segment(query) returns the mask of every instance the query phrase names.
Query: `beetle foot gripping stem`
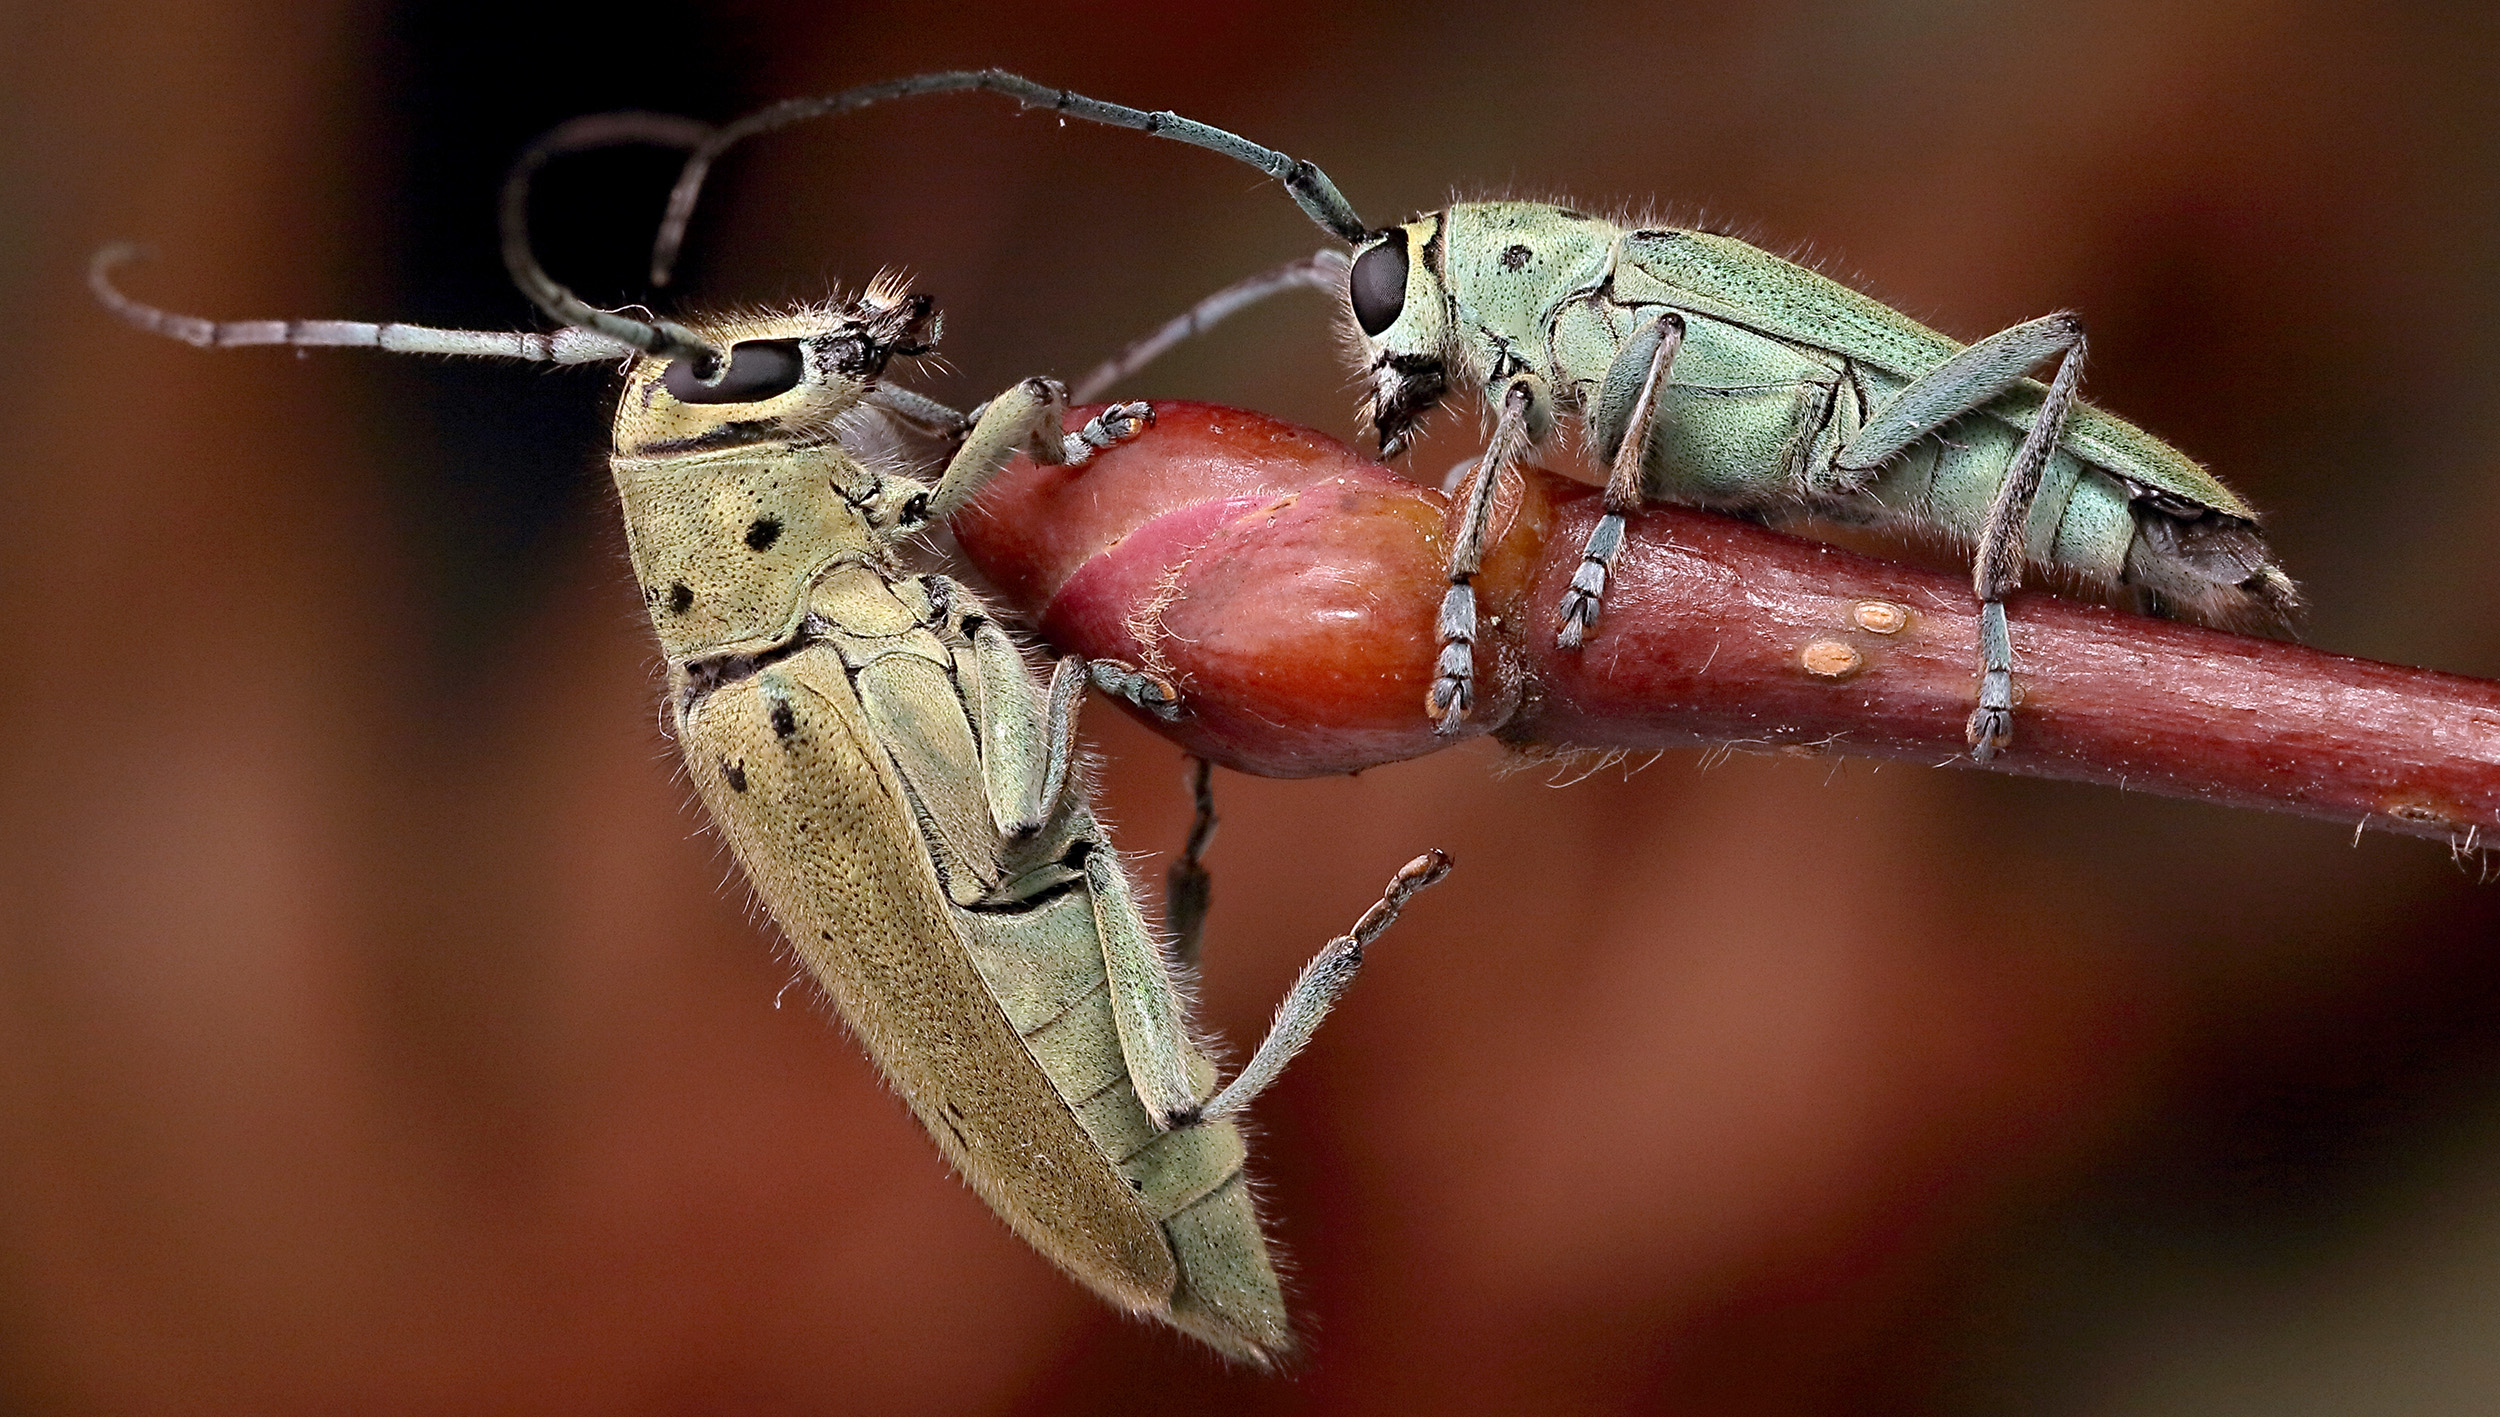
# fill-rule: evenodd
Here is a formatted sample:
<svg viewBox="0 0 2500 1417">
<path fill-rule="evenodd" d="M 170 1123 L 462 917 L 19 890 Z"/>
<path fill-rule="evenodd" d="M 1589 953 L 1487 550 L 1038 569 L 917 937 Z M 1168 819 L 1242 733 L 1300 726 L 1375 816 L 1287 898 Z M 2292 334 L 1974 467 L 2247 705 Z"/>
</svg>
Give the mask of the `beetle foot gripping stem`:
<svg viewBox="0 0 2500 1417">
<path fill-rule="evenodd" d="M 1154 411 L 1150 403 L 1133 402 L 1107 407 L 1087 422 L 1077 433 L 1063 436 L 1063 466 L 1081 467 L 1099 453 L 1135 437 L 1154 424 Z"/>
<path fill-rule="evenodd" d="M 2002 601 L 1989 601 L 1982 604 L 1979 624 L 1981 660 L 1978 703 L 1968 722 L 1966 733 L 1974 762 L 1986 763 L 2011 742 L 2013 717 L 2012 678 L 2013 667 L 2009 629 Z"/>
<path fill-rule="evenodd" d="M 1168 678 L 1118 660 L 1096 659 L 1084 663 L 1090 682 L 1096 687 L 1137 707 L 1163 722 L 1177 722 L 1188 716 L 1177 686 Z"/>
<path fill-rule="evenodd" d="M 1611 564 L 1622 549 L 1625 526 L 1624 516 L 1609 511 L 1592 530 L 1579 565 L 1560 605 L 1556 642 L 1560 649 L 1573 650 L 1581 648 L 1588 633 L 1594 631 L 1598 621 Z"/>
<path fill-rule="evenodd" d="M 1454 734 L 1472 707 L 1474 643 L 1477 629 L 1475 600 L 1471 584 L 1464 577 L 1452 580 L 1439 612 L 1437 629 L 1441 646 L 1436 666 L 1436 676 L 1426 698 L 1427 713 L 1437 720 L 1436 732 L 1443 735 Z"/>
</svg>

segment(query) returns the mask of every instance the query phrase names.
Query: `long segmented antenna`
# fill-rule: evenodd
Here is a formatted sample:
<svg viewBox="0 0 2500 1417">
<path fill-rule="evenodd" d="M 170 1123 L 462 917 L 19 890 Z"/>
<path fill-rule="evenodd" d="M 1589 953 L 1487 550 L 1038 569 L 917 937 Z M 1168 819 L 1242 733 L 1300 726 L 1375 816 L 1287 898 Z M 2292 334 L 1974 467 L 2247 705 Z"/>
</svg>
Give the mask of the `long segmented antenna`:
<svg viewBox="0 0 2500 1417">
<path fill-rule="evenodd" d="M 562 123 L 537 139 L 517 158 L 503 186 L 500 210 L 503 256 L 512 279 L 540 310 L 562 325 L 585 327 L 654 357 L 690 360 L 699 383 L 714 384 L 724 375 L 729 362 L 722 352 L 688 328 L 663 319 L 644 321 L 590 306 L 547 274 L 531 250 L 528 229 L 528 196 L 533 177 L 553 156 L 608 146 L 643 144 L 704 152 L 717 131 L 711 125 L 676 115 L 631 111 L 584 116 Z"/>
<path fill-rule="evenodd" d="M 1344 291 L 1350 259 L 1336 250 L 1324 250 L 1247 278 L 1218 291 L 1094 368 L 1072 389 L 1071 402 L 1088 404 L 1175 346 L 1193 338 L 1236 313 L 1284 290 L 1305 287 L 1334 294 Z"/>
<path fill-rule="evenodd" d="M 91 290 L 100 304 L 137 328 L 205 348 L 269 345 L 378 348 L 387 352 L 497 358 L 565 364 L 611 361 L 631 357 L 635 348 L 592 329 L 569 326 L 547 334 L 446 329 L 393 322 L 377 323 L 329 320 L 267 320 L 217 321 L 177 314 L 129 298 L 112 283 L 111 272 L 145 253 L 131 243 L 115 243 L 96 251 L 87 272 Z"/>
<path fill-rule="evenodd" d="M 667 283 L 708 171 L 723 151 L 750 136 L 817 117 L 849 112 L 893 99 L 970 91 L 992 92 L 1015 99 L 1023 109 L 1042 108 L 1068 116 L 1187 143 L 1253 166 L 1282 183 L 1294 200 L 1318 225 L 1353 246 L 1370 231 L 1325 173 L 1315 165 L 1256 144 L 1230 132 L 1168 112 L 1148 112 L 1049 87 L 1000 69 L 938 72 L 844 90 L 830 96 L 782 101 L 720 127 L 695 145 L 674 189 L 654 246 L 651 279 L 656 287 Z"/>
</svg>

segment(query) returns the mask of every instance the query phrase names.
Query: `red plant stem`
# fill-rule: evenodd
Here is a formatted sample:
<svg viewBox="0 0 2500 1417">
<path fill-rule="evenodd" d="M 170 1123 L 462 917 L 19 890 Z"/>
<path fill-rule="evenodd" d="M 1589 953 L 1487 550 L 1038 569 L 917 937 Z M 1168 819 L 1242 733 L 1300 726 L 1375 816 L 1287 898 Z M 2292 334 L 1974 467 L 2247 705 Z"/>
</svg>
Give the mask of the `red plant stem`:
<svg viewBox="0 0 2500 1417">
<path fill-rule="evenodd" d="M 1352 771 L 1445 747 L 1424 713 L 1443 578 L 1446 500 L 1322 435 L 1235 410 L 1167 402 L 1154 429 L 1078 471 L 1015 466 L 956 525 L 964 551 L 1048 640 L 1068 650 L 1140 664 L 1172 678 L 1192 712 L 1159 730 L 1188 750 L 1244 772 L 1289 778 Z M 1710 744 L 1971 766 L 1962 732 L 1974 695 L 1975 608 L 1967 578 L 1855 554 L 1706 513 L 1659 506 L 1636 518 L 1586 649 L 1555 648 L 1554 614 L 1600 508 L 1596 489 L 1531 469 L 1505 497 L 1479 589 L 1478 702 L 1463 737 L 1489 731 L 1527 751 L 1648 750 Z M 2500 825 L 2500 684 L 2345 657 L 2028 592 L 2009 602 L 2019 664 L 2016 739 L 1988 768 L 2372 825 L 2467 845 Z"/>
</svg>

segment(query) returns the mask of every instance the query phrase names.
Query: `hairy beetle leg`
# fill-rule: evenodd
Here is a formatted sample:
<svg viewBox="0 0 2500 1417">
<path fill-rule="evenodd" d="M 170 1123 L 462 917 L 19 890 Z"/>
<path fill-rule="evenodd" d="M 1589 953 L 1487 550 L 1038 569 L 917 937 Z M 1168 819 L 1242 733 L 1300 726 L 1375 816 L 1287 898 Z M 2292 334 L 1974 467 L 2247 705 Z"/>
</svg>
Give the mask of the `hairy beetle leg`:
<svg viewBox="0 0 2500 1417">
<path fill-rule="evenodd" d="M 1628 340 L 1604 380 L 1590 421 L 1602 447 L 1611 451 L 1604 498 L 1606 514 L 1592 530 L 1560 608 L 1556 644 L 1567 651 L 1580 648 L 1597 623 L 1611 566 L 1622 547 L 1626 518 L 1641 509 L 1648 449 L 1660 398 L 1686 329 L 1685 320 L 1673 312 L 1660 312 Z"/>
<path fill-rule="evenodd" d="M 1448 854 L 1435 848 L 1409 862 L 1393 878 L 1380 900 L 1361 917 L 1351 931 L 1330 941 L 1305 968 L 1277 1009 L 1269 1030 L 1246 1066 L 1191 1119 L 1191 1123 L 1220 1122 L 1241 1112 L 1280 1075 L 1285 1066 L 1310 1040 L 1321 1022 L 1350 986 L 1363 961 L 1364 949 L 1392 924 L 1412 895 L 1442 880 L 1452 865 Z"/>
<path fill-rule="evenodd" d="M 1452 861 L 1436 848 L 1404 865 L 1351 931 L 1328 942 L 1292 985 L 1251 1059 L 1230 1082 L 1204 1101 L 1197 1100 L 1190 1073 L 1183 1007 L 1172 960 L 1136 930 L 1107 930 L 1102 936 L 1112 1005 L 1126 1062 L 1135 1091 L 1157 1131 L 1224 1122 L 1244 1109 L 1279 1076 L 1289 1061 L 1303 1049 L 1360 969 L 1365 948 L 1394 922 L 1411 896 L 1445 877 Z M 1094 853 L 1083 865 L 1087 880 L 1099 900 L 1126 900 L 1126 886 L 1110 853 Z"/>
<path fill-rule="evenodd" d="M 1625 516 L 1608 511 L 1594 527 L 1560 607 L 1556 643 L 1561 649 L 1581 649 L 1587 633 L 1595 631 L 1612 562 L 1621 550 L 1625 528 Z"/>
<path fill-rule="evenodd" d="M 1426 707 L 1441 734 L 1455 734 L 1473 704 L 1473 653 L 1478 621 L 1471 579 L 1480 569 L 1494 501 L 1502 479 L 1509 475 L 1530 442 L 1529 426 L 1543 383 L 1535 374 L 1519 373 L 1506 380 L 1498 405 L 1500 413 L 1485 453 L 1469 475 L 1457 532 L 1452 537 L 1447 590 L 1436 622 L 1440 648 L 1434 681 L 1427 694 Z"/>
<path fill-rule="evenodd" d="M 1980 604 L 1980 698 L 1966 728 L 1973 759 L 1985 763 L 2012 741 L 2012 650 L 2002 600 L 2018 586 L 2028 550 L 2030 511 L 2048 461 L 2059 446 L 2074 403 L 2087 342 L 2080 318 L 2064 311 L 2009 328 L 1973 344 L 1905 388 L 1869 419 L 1833 459 L 1833 472 L 1843 475 L 1869 474 L 1916 442 L 2009 392 L 2042 362 L 2057 359 L 2057 372 L 1998 489 L 1980 532 L 1973 567 L 1973 590 Z"/>
</svg>

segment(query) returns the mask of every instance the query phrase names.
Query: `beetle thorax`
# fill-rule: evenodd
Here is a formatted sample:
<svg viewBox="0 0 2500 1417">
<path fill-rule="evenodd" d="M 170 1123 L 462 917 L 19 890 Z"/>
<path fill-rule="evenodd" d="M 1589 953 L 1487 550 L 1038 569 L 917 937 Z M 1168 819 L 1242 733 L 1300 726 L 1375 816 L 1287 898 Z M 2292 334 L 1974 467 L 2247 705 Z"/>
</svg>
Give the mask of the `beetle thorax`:
<svg viewBox="0 0 2500 1417">
<path fill-rule="evenodd" d="M 1445 213 L 1439 266 L 1458 320 L 1460 337 L 1480 346 L 1474 353 L 1487 376 L 1498 373 L 1499 348 L 1538 349 L 1555 310 L 1568 299 L 1602 284 L 1620 231 L 1612 225 L 1551 204 L 1522 202 L 1456 204 Z"/>
<path fill-rule="evenodd" d="M 798 629 L 809 590 L 835 561 L 861 561 L 882 566 L 890 559 L 889 534 L 873 523 L 862 504 L 874 501 L 882 480 L 859 465 L 838 443 L 809 448 L 742 449 L 655 459 L 615 458 L 613 465 L 634 572 L 670 663 L 717 653 L 755 653 L 786 642 Z"/>
</svg>

